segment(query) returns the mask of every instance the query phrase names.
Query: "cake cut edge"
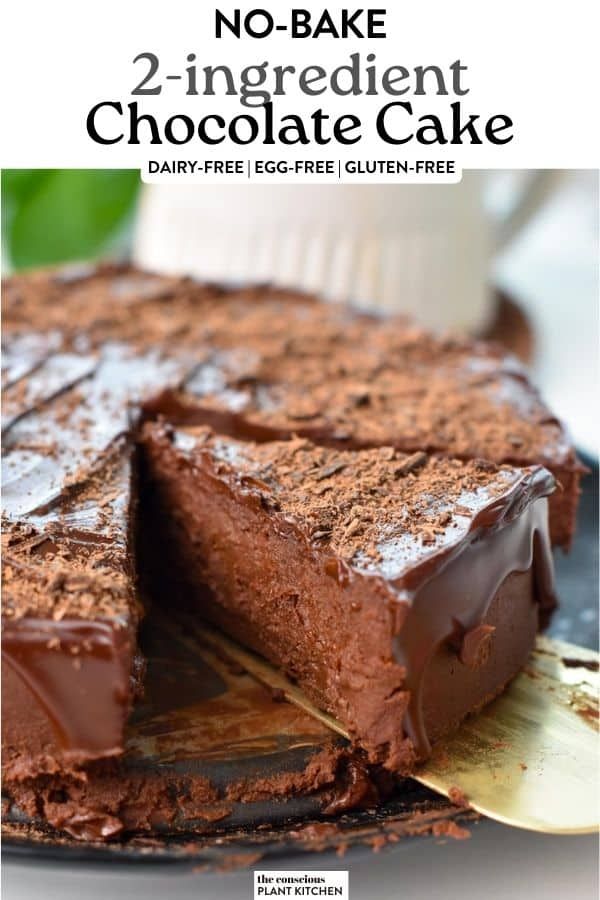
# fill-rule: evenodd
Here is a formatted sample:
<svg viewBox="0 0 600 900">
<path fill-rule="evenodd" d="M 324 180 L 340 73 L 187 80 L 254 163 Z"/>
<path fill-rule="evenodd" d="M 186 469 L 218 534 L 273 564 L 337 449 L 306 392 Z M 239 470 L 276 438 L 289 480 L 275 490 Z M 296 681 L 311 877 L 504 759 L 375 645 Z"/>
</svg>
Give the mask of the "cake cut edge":
<svg viewBox="0 0 600 900">
<path fill-rule="evenodd" d="M 461 538 L 435 554 L 424 543 L 420 558 L 388 577 L 352 563 L 330 547 L 265 481 L 264 468 L 245 465 L 238 453 L 270 454 L 277 445 L 250 445 L 217 436 L 202 428 L 197 445 L 189 431 L 178 441 L 178 432 L 161 424 L 145 424 L 141 437 L 150 481 L 145 492 L 154 496 L 153 521 L 162 523 L 161 558 L 154 575 L 173 602 L 181 603 L 285 671 L 316 704 L 341 721 L 372 763 L 383 764 L 392 771 L 407 774 L 430 752 L 430 744 L 500 692 L 523 666 L 534 643 L 540 608 L 545 616 L 554 605 L 552 561 L 547 526 L 547 497 L 553 487 L 552 476 L 540 467 L 515 472 L 505 492 L 483 504 Z M 342 459 L 365 457 L 365 452 L 314 449 L 334 474 Z M 457 689 L 454 703 L 438 685 L 449 679 Z M 407 457 L 392 450 L 392 469 Z M 290 454 L 291 442 L 281 442 L 281 453 Z M 448 464 L 432 458 L 428 465 L 440 467 Z M 293 475 L 301 480 L 301 463 Z"/>
</svg>

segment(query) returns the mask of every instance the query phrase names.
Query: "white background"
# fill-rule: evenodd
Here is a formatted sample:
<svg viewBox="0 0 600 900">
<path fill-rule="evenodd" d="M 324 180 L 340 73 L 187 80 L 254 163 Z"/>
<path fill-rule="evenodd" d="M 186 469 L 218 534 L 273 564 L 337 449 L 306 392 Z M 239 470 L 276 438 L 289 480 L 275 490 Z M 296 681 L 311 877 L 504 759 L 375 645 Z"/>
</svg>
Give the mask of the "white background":
<svg viewBox="0 0 600 900">
<path fill-rule="evenodd" d="M 600 275 L 598 264 L 598 171 L 563 172 L 561 183 L 534 217 L 493 262 L 493 280 L 526 311 L 535 336 L 535 351 L 531 366 L 533 379 L 549 405 L 567 425 L 578 450 L 597 460 L 600 445 L 599 416 L 589 414 L 596 406 L 600 390 L 599 356 L 598 352 Z"/>
<path fill-rule="evenodd" d="M 515 121 L 515 138 L 511 144 L 437 148 L 440 158 L 454 158 L 462 168 L 519 167 L 596 167 L 598 158 L 597 67 L 598 4 L 590 0 L 569 0 L 568 4 L 535 0 L 505 0 L 500 4 L 469 2 L 388 3 L 387 40 L 294 40 L 281 31 L 263 40 L 214 39 L 214 4 L 187 0 L 109 0 L 93 5 L 65 0 L 21 0 L 5 5 L 0 61 L 4 91 L 2 157 L 4 167 L 143 167 L 147 159 L 158 156 L 174 157 L 266 155 L 263 145 L 252 145 L 250 151 L 223 143 L 216 152 L 198 142 L 184 147 L 100 146 L 91 142 L 84 127 L 88 110 L 101 99 L 129 102 L 140 72 L 131 62 L 140 51 L 159 53 L 163 72 L 182 72 L 188 52 L 196 53 L 200 65 L 227 63 L 236 70 L 252 63 L 295 64 L 298 68 L 317 63 L 330 69 L 345 62 L 351 52 L 375 52 L 380 69 L 393 64 L 447 66 L 458 58 L 469 68 L 464 79 L 471 92 L 463 99 L 464 108 L 485 116 L 507 112 Z M 143 109 L 164 117 L 179 112 L 195 116 L 218 111 L 227 117 L 246 111 L 235 98 L 184 97 L 182 82 L 167 82 L 160 97 L 137 97 Z M 372 120 L 375 110 L 390 100 L 412 97 L 306 97 L 298 93 L 276 101 L 282 113 L 310 111 L 321 105 L 332 115 L 350 111 Z M 410 145 L 395 149 L 372 136 L 351 148 L 299 148 L 297 155 L 382 157 L 435 157 L 435 148 Z M 446 111 L 453 96 L 413 98 L 418 113 Z M 265 5 L 284 23 L 291 4 L 273 0 Z M 320 11 L 325 5 L 308 1 L 297 5 Z M 233 11 L 235 3 L 222 3 L 222 11 Z M 268 148 L 269 157 L 278 153 L 277 146 Z"/>
</svg>

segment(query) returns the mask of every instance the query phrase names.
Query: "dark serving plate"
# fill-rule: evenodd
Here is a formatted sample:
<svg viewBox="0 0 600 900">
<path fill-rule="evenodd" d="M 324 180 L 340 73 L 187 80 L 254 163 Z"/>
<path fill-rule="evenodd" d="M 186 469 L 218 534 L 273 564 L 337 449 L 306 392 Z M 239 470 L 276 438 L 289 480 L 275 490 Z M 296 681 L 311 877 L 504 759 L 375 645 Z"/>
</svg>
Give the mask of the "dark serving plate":
<svg viewBox="0 0 600 900">
<path fill-rule="evenodd" d="M 371 810 L 349 812 L 334 818 L 320 815 L 319 795 L 309 795 L 284 802 L 237 803 L 225 829 L 205 836 L 184 827 L 179 833 L 154 836 L 132 836 L 127 840 L 104 844 L 74 840 L 26 820 L 13 810 L 4 816 L 3 852 L 6 858 L 71 865 L 192 867 L 196 870 L 224 870 L 253 865 L 268 857 L 274 863 L 311 853 L 329 851 L 346 860 L 370 849 L 410 847 L 417 840 L 462 836 L 477 823 L 477 816 L 468 810 L 461 810 L 412 781 L 406 779 L 386 802 Z M 304 764 L 307 755 L 319 751 L 326 737 L 316 728 L 308 733 L 305 725 L 283 723 L 279 733 L 264 727 L 258 742 L 255 733 L 238 742 L 235 752 L 222 748 L 209 754 L 176 754 L 177 743 L 157 744 L 153 737 L 153 716 L 166 711 L 159 695 L 153 697 L 154 708 L 139 709 L 134 726 L 138 752 L 133 754 L 131 766 L 162 766 L 164 771 L 198 771 L 217 783 L 254 774 L 276 774 Z M 557 584 L 562 603 L 549 628 L 549 635 L 594 649 L 598 641 L 598 464 L 587 461 L 591 473 L 585 478 L 579 513 L 578 534 L 570 555 L 556 554 Z M 245 674 L 225 678 L 193 654 L 184 655 L 169 671 L 173 678 L 180 677 L 188 692 L 181 703 L 204 702 L 204 698 L 189 696 L 191 685 L 208 682 L 210 696 L 221 693 L 225 699 L 244 688 Z M 164 682 L 164 647 L 153 643 L 150 635 L 150 661 L 153 651 Z M 193 678 L 194 667 L 202 666 L 202 677 Z M 230 715 L 238 716 L 237 705 Z"/>
</svg>

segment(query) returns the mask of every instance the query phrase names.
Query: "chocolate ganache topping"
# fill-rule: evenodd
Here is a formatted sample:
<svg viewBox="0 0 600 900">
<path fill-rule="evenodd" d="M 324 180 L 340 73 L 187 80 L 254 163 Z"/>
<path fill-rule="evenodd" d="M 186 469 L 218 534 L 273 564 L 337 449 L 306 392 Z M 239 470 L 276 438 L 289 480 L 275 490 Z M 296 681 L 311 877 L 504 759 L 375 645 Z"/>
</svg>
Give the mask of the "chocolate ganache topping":
<svg viewBox="0 0 600 900">
<path fill-rule="evenodd" d="M 528 641 L 537 624 L 538 604 L 546 614 L 554 605 L 552 563 L 547 527 L 547 499 L 554 487 L 552 476 L 541 467 L 524 470 L 477 461 L 467 462 L 403 453 L 388 447 L 354 452 L 317 447 L 305 439 L 253 444 L 217 436 L 206 428 L 171 429 L 147 424 L 143 437 L 154 486 L 163 500 L 159 517 L 172 520 L 172 540 L 192 581 L 185 600 L 224 628 L 224 612 L 235 620 L 243 640 L 284 668 L 317 700 L 345 722 L 377 759 L 406 736 L 419 757 L 429 753 L 426 680 L 429 664 L 441 646 L 460 642 L 460 666 L 473 669 L 473 656 L 481 655 L 480 665 L 488 665 L 491 653 L 472 645 L 477 640 L 493 644 L 495 627 L 484 622 L 504 582 L 514 573 L 534 572 L 535 586 L 528 594 Z M 353 723 L 356 695 L 378 675 L 382 657 L 388 689 L 402 693 L 405 708 L 386 719 L 384 702 L 373 693 L 373 706 Z M 347 619 L 360 610 L 368 617 L 383 614 L 380 642 L 370 658 L 365 633 L 356 626 L 348 643 L 340 638 Z M 322 589 L 320 597 L 307 574 L 290 586 L 286 574 L 292 553 L 323 574 L 329 587 L 335 583 L 335 599 Z M 279 628 L 275 618 L 283 616 L 284 597 L 291 616 L 318 644 L 304 649 L 297 628 Z M 216 533 L 226 533 L 231 515 L 239 517 L 241 533 L 253 527 L 252 538 L 228 535 L 228 547 L 217 544 Z M 206 503 L 219 491 L 223 522 L 207 526 L 205 519 L 219 514 Z M 255 572 L 236 561 L 252 544 L 257 567 Z M 444 728 L 443 711 L 438 710 L 433 734 Z M 498 666 L 489 667 L 492 694 Z M 242 520 L 244 507 L 251 511 L 252 520 Z M 214 602 L 206 599 L 203 584 L 211 590 Z M 257 545 L 265 541 L 264 558 Z M 369 706 L 363 695 L 359 706 Z M 369 721 L 362 734 L 362 719 Z"/>
</svg>

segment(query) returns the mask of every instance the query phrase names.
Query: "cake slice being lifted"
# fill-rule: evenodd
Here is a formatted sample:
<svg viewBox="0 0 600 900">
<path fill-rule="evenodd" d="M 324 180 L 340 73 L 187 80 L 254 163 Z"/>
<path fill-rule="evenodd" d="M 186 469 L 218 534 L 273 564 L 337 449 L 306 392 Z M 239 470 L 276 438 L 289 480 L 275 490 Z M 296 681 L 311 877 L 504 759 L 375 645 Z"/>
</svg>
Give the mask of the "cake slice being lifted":
<svg viewBox="0 0 600 900">
<path fill-rule="evenodd" d="M 160 423 L 147 423 L 142 434 L 147 480 L 145 520 L 155 537 L 154 577 L 162 581 L 172 601 L 183 603 L 277 665 L 298 682 L 310 698 L 341 721 L 371 761 L 405 773 L 430 751 L 430 743 L 495 696 L 522 667 L 533 645 L 538 623 L 554 605 L 552 564 L 548 534 L 547 498 L 555 486 L 551 475 L 541 467 L 519 468 L 475 460 L 466 462 L 382 448 L 355 451 L 318 447 L 304 439 L 256 444 L 219 436 L 206 427 L 176 429 Z"/>
</svg>

